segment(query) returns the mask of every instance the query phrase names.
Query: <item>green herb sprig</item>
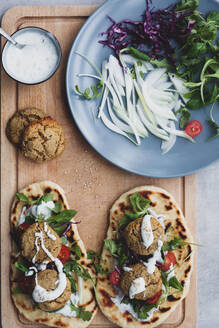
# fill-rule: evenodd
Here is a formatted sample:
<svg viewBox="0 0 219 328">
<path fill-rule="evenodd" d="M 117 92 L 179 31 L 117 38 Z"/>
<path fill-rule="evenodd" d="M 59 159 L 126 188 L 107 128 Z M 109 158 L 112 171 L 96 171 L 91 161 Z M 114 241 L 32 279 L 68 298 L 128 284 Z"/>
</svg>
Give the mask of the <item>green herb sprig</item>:
<svg viewBox="0 0 219 328">
<path fill-rule="evenodd" d="M 80 318 L 84 321 L 90 321 L 91 317 L 92 317 L 92 313 L 88 311 L 85 311 L 84 307 L 79 307 L 75 306 L 71 301 L 70 305 L 71 309 L 76 312 L 76 316 Z"/>
<path fill-rule="evenodd" d="M 150 206 L 150 201 L 147 199 L 143 197 L 138 193 L 133 193 L 129 198 L 130 202 L 133 212 L 126 211 L 124 216 L 121 219 L 119 223 L 119 228 L 123 227 L 123 228 L 131 222 L 140 217 L 142 217 L 149 212 L 148 211 L 148 210 Z"/>
<path fill-rule="evenodd" d="M 118 240 L 117 243 L 115 240 L 107 239 L 105 240 L 104 241 L 105 247 L 108 249 L 112 256 L 116 258 L 118 261 L 118 265 L 121 266 L 122 266 L 127 262 L 128 258 L 126 254 L 125 245 L 124 241 L 120 240 L 122 241 Z"/>
<path fill-rule="evenodd" d="M 91 260 L 96 272 L 101 274 L 105 274 L 107 273 L 100 264 L 100 255 L 95 252 L 96 251 L 90 250 L 87 253 L 87 258 Z"/>
<path fill-rule="evenodd" d="M 29 269 L 27 267 L 20 263 L 16 261 L 15 263 L 15 267 L 20 271 L 24 273 L 28 273 L 29 271 Z"/>
</svg>

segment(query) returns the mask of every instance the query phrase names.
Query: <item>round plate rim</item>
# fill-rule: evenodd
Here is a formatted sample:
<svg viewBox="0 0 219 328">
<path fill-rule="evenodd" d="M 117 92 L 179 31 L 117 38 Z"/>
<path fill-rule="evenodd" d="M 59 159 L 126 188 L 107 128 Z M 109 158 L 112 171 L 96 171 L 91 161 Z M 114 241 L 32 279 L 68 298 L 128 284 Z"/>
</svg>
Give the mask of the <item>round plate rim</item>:
<svg viewBox="0 0 219 328">
<path fill-rule="evenodd" d="M 216 162 L 219 160 L 219 157 L 212 160 L 208 163 L 203 164 L 194 169 L 185 171 L 181 170 L 178 174 L 160 174 L 154 175 L 149 173 L 143 173 L 138 170 L 128 168 L 114 161 L 110 158 L 105 155 L 95 147 L 95 145 L 91 143 L 89 139 L 84 133 L 76 119 L 72 108 L 70 90 L 68 79 L 68 74 L 70 69 L 71 59 L 72 52 L 74 51 L 74 46 L 78 41 L 83 32 L 87 26 L 94 17 L 103 9 L 110 3 L 120 1 L 118 0 L 107 0 L 101 4 L 86 20 L 79 30 L 72 44 L 71 48 L 69 52 L 68 57 L 66 68 L 65 82 L 66 86 L 66 91 L 67 99 L 70 111 L 76 125 L 82 135 L 92 148 L 102 157 L 115 166 L 127 172 L 136 174 L 142 176 L 153 178 L 159 178 L 163 179 L 168 178 L 176 178 L 190 175 L 198 172 Z"/>
</svg>

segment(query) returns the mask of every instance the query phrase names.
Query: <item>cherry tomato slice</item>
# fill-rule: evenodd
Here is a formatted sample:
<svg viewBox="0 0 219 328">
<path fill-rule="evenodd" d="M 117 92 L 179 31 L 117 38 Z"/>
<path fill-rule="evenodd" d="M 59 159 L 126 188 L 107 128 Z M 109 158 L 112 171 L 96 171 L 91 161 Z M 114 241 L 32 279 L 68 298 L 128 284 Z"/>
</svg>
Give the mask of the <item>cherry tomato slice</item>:
<svg viewBox="0 0 219 328">
<path fill-rule="evenodd" d="M 194 137 L 200 134 L 202 130 L 202 125 L 199 121 L 195 120 L 191 121 L 190 121 L 185 128 L 185 131 L 189 136 Z"/>
<path fill-rule="evenodd" d="M 163 271 L 168 271 L 172 263 L 173 267 L 176 263 L 176 258 L 174 253 L 172 252 L 168 252 L 165 256 L 165 263 L 160 265 L 160 269 Z"/>
<path fill-rule="evenodd" d="M 68 259 L 70 256 L 70 251 L 68 247 L 62 244 L 62 246 L 60 252 L 58 256 L 59 260 L 64 264 Z"/>
<path fill-rule="evenodd" d="M 149 304 L 153 304 L 157 303 L 157 302 L 161 296 L 162 294 L 162 290 L 161 290 L 152 297 L 148 299 L 147 299 L 146 303 Z"/>
<path fill-rule="evenodd" d="M 115 270 L 110 274 L 110 278 L 109 278 L 111 283 L 116 286 L 118 286 L 120 281 L 120 275 L 118 271 L 116 270 Z"/>
</svg>

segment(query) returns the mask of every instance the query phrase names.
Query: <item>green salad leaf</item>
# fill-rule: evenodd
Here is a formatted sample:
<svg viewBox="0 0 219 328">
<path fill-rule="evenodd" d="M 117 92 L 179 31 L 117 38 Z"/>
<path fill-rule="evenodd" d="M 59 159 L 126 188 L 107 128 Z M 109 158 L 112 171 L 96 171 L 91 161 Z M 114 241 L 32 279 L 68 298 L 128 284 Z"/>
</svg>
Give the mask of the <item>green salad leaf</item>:
<svg viewBox="0 0 219 328">
<path fill-rule="evenodd" d="M 41 203 L 42 201 L 46 202 L 53 201 L 54 195 L 51 193 L 47 193 L 45 194 L 40 198 L 38 203 Z"/>
<path fill-rule="evenodd" d="M 50 217 L 45 221 L 49 224 L 60 224 L 65 223 L 67 222 L 75 216 L 77 212 L 76 210 L 63 210 L 63 211 L 56 215 Z"/>
<path fill-rule="evenodd" d="M 59 214 L 57 213 L 61 212 L 62 208 L 62 202 L 57 202 L 56 201 L 55 206 L 52 210 L 53 212 Z"/>
<path fill-rule="evenodd" d="M 199 5 L 199 0 L 183 0 L 175 6 L 175 10 L 180 11 L 189 10 L 193 11 L 197 9 Z"/>
<path fill-rule="evenodd" d="M 188 109 L 184 107 L 183 107 L 177 111 L 176 114 L 179 113 L 181 114 L 179 121 L 179 125 L 181 129 L 184 129 L 189 122 L 191 114 L 190 113 Z"/>
<path fill-rule="evenodd" d="M 109 239 L 107 240 L 108 239 L 104 240 L 105 246 L 109 251 L 112 255 L 114 257 L 118 260 L 118 264 L 119 266 L 123 266 L 128 259 L 127 254 L 126 256 L 126 251 L 125 247 L 126 247 L 124 242 L 122 239 L 117 241 Z"/>
<path fill-rule="evenodd" d="M 16 261 L 15 263 L 15 267 L 20 271 L 24 273 L 28 273 L 29 271 L 29 269 L 27 267 L 20 263 Z"/>
<path fill-rule="evenodd" d="M 29 200 L 27 196 L 26 196 L 22 193 L 16 193 L 16 196 L 18 200 L 25 203 L 29 205 L 31 205 L 35 203 L 35 201 L 33 201 Z"/>
<path fill-rule="evenodd" d="M 75 256 L 77 261 L 78 260 L 80 259 L 82 254 L 81 255 L 81 250 L 79 246 L 77 245 L 75 245 L 71 247 L 70 250 Z"/>
<path fill-rule="evenodd" d="M 106 274 L 107 273 L 100 264 L 100 255 L 95 252 L 96 251 L 90 250 L 87 253 L 87 258 L 91 260 L 94 267 L 97 273 L 104 274 Z"/>
<path fill-rule="evenodd" d="M 142 217 L 149 212 L 148 211 L 148 210 L 150 206 L 150 201 L 147 199 L 143 197 L 138 193 L 136 192 L 129 197 L 130 202 L 133 212 L 126 211 L 124 215 L 121 219 L 119 223 L 119 228 L 123 227 L 123 228 L 131 222 L 140 217 Z"/>
<path fill-rule="evenodd" d="M 76 316 L 80 318 L 84 321 L 89 321 L 91 319 L 92 315 L 92 313 L 88 311 L 85 311 L 84 307 L 78 307 L 76 306 L 71 302 L 70 306 L 72 310 L 76 312 Z"/>
</svg>

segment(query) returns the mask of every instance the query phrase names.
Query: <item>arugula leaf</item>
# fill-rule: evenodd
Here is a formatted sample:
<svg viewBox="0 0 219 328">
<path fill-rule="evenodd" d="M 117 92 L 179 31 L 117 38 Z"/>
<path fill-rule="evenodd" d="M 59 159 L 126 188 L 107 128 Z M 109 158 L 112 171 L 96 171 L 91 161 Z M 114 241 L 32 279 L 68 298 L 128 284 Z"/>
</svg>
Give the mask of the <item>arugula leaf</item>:
<svg viewBox="0 0 219 328">
<path fill-rule="evenodd" d="M 206 121 L 212 126 L 215 131 L 214 135 L 206 140 L 209 141 L 217 137 L 218 135 L 219 137 L 219 124 L 217 124 L 213 117 L 212 111 L 213 113 L 214 104 L 213 104 L 210 111 L 210 120 Z"/>
<path fill-rule="evenodd" d="M 20 263 L 16 261 L 15 263 L 15 267 L 22 272 L 25 273 L 29 272 L 29 269 L 27 267 Z"/>
<path fill-rule="evenodd" d="M 16 197 L 17 197 L 19 201 L 23 202 L 29 205 L 32 205 L 34 202 L 28 199 L 29 198 L 22 193 L 16 193 Z"/>
<path fill-rule="evenodd" d="M 148 209 L 150 206 L 150 201 L 147 199 L 143 197 L 138 193 L 135 193 L 130 196 L 130 200 L 132 207 L 133 211 L 138 214 L 139 214 L 139 218 L 142 215 L 146 214 Z"/>
<path fill-rule="evenodd" d="M 60 224 L 65 223 L 69 221 L 71 219 L 76 215 L 77 211 L 75 210 L 63 210 L 63 211 L 56 215 L 52 216 L 45 221 L 49 224 L 55 224 L 59 223 Z M 66 221 L 67 219 L 68 221 Z"/>
<path fill-rule="evenodd" d="M 159 68 L 167 68 L 167 70 L 169 70 L 173 69 L 173 66 L 168 62 L 169 61 L 165 58 L 161 60 L 153 59 L 150 60 L 150 63 L 158 67 Z"/>
<path fill-rule="evenodd" d="M 46 202 L 53 201 L 54 195 L 51 193 L 48 193 L 44 194 L 40 199 L 40 203 L 42 201 Z"/>
<path fill-rule="evenodd" d="M 214 11 L 210 12 L 207 16 L 207 21 L 209 21 L 213 22 L 218 25 L 219 25 L 219 12 Z"/>
<path fill-rule="evenodd" d="M 126 296 L 122 301 L 122 303 L 126 304 L 130 304 L 129 303 L 133 306 L 133 308 L 139 319 L 147 319 L 148 317 L 148 312 L 153 308 L 157 307 L 157 304 L 145 304 L 145 302 L 138 300 L 134 299 L 130 299 L 130 298 Z"/>
<path fill-rule="evenodd" d="M 192 110 L 199 109 L 203 107 L 203 105 L 204 105 L 202 100 L 201 97 L 200 93 L 196 91 L 193 95 L 191 99 L 187 102 L 187 107 L 191 109 Z"/>
<path fill-rule="evenodd" d="M 80 259 L 82 254 L 81 255 L 81 250 L 79 246 L 78 245 L 74 245 L 76 246 L 72 246 L 70 249 L 71 251 L 75 256 L 78 261 Z"/>
<path fill-rule="evenodd" d="M 137 218 L 135 214 L 134 217 L 134 218 L 129 217 L 127 214 L 127 213 L 120 219 L 119 224 L 119 228 L 127 226 L 129 223 L 133 221 Z"/>
<path fill-rule="evenodd" d="M 35 223 L 36 218 L 31 214 L 29 214 L 29 215 L 25 217 L 25 223 L 31 224 Z"/>
<path fill-rule="evenodd" d="M 132 208 L 132 209 L 134 213 L 128 212 L 130 211 L 126 211 L 124 215 L 121 219 L 119 223 L 119 228 L 123 227 L 123 228 L 131 222 L 140 217 L 143 216 L 148 213 L 148 209 L 150 206 L 150 201 L 147 199 L 143 197 L 138 193 L 133 193 L 129 198 Z"/>
<path fill-rule="evenodd" d="M 77 275 L 81 277 L 85 280 L 89 280 L 93 281 L 93 280 L 91 276 L 87 270 L 86 270 L 84 266 L 81 265 L 81 264 L 74 260 L 68 260 L 64 265 L 65 272 L 69 273 L 71 271 L 75 272 Z"/>
<path fill-rule="evenodd" d="M 215 138 L 219 136 L 219 124 L 218 124 L 213 120 L 207 120 L 208 123 L 214 128 L 215 132 L 213 136 L 208 138 L 207 141 L 213 140 Z"/>
<path fill-rule="evenodd" d="M 44 221 L 44 217 L 43 214 L 41 214 L 37 215 L 37 218 L 35 220 L 35 222 L 43 222 Z"/>
<path fill-rule="evenodd" d="M 79 307 L 75 306 L 71 301 L 70 305 L 71 309 L 76 312 L 76 316 L 80 318 L 84 321 L 89 321 L 91 319 L 92 315 L 92 313 L 88 311 L 85 311 L 84 307 Z"/>
<path fill-rule="evenodd" d="M 53 212 L 58 214 L 62 209 L 62 202 L 57 202 L 56 201 L 55 206 L 52 210 Z"/>
<path fill-rule="evenodd" d="M 188 242 L 184 242 L 180 237 L 176 236 L 175 235 L 174 239 L 165 242 L 162 247 L 163 252 L 168 251 L 168 252 L 183 247 L 188 244 L 189 244 Z"/>
<path fill-rule="evenodd" d="M 107 239 L 109 240 L 105 239 L 104 242 L 104 243 L 106 247 L 110 252 L 113 256 L 117 256 L 116 251 L 117 253 L 117 246 L 115 241 L 113 240 Z"/>
<path fill-rule="evenodd" d="M 155 307 L 155 305 L 153 304 L 146 304 L 141 307 L 140 308 L 137 313 L 138 314 L 138 318 L 141 319 L 147 319 L 149 315 L 148 314 L 148 313 L 151 309 Z"/>
<path fill-rule="evenodd" d="M 91 260 L 97 273 L 104 274 L 106 274 L 107 273 L 99 263 L 100 262 L 100 258 L 99 254 L 98 254 L 94 251 L 93 250 L 89 250 L 87 253 L 87 258 Z"/>
<path fill-rule="evenodd" d="M 173 240 L 167 241 L 163 244 L 162 249 L 163 252 L 168 251 L 168 252 L 180 248 L 184 247 L 186 245 L 193 245 L 197 246 L 202 247 L 203 245 L 195 243 L 183 241 L 181 238 L 173 234 L 170 235 L 175 238 L 171 239 Z"/>
<path fill-rule="evenodd" d="M 175 6 L 175 10 L 178 11 L 189 10 L 193 11 L 197 9 L 199 5 L 199 0 L 182 0 L 180 3 Z"/>
<path fill-rule="evenodd" d="M 174 288 L 180 291 L 183 291 L 183 287 L 176 277 L 176 276 L 172 277 L 171 277 L 169 281 L 169 286 Z"/>
<path fill-rule="evenodd" d="M 72 293 L 76 293 L 76 286 L 75 282 L 70 273 L 66 273 L 66 275 L 69 280 L 71 284 L 71 289 Z"/>
<path fill-rule="evenodd" d="M 179 127 L 182 129 L 184 129 L 189 122 L 191 114 L 190 113 L 188 109 L 184 107 L 180 109 L 176 112 L 176 114 L 179 113 L 181 114 L 179 121 Z"/>
<path fill-rule="evenodd" d="M 102 93 L 103 91 L 104 83 L 102 80 L 96 85 L 91 85 L 91 87 L 84 90 L 84 92 L 80 90 L 78 85 L 75 86 L 76 91 L 83 96 L 88 100 L 94 99 L 99 97 Z M 92 90 L 92 95 L 91 93 Z"/>
<path fill-rule="evenodd" d="M 104 240 L 105 245 L 108 250 L 109 250 L 112 255 L 112 256 L 116 257 L 120 266 L 124 265 L 128 258 L 126 254 L 125 245 L 123 241 L 119 241 L 111 240 L 107 239 L 109 240 Z"/>
</svg>

